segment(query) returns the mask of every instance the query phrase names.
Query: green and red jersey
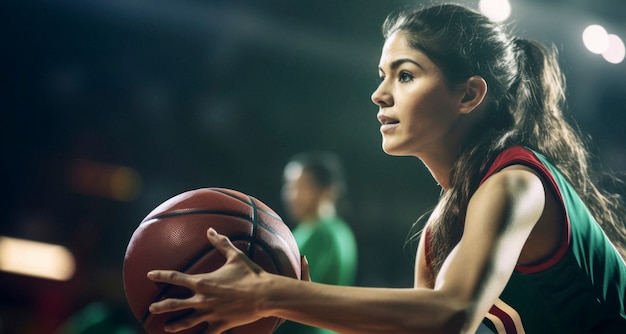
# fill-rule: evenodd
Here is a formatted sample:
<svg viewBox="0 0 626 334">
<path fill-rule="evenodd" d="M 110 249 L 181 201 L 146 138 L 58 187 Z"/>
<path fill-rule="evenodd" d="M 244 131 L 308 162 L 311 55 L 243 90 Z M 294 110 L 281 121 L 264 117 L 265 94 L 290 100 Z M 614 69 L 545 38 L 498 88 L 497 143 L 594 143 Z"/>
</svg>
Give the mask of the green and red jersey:
<svg viewBox="0 0 626 334">
<path fill-rule="evenodd" d="M 544 186 L 551 190 L 560 199 L 565 215 L 565 234 L 558 250 L 552 257 L 541 263 L 530 266 L 517 266 L 499 299 L 492 308 L 483 323 L 497 333 L 626 333 L 626 264 L 574 189 L 561 173 L 542 155 L 527 149 L 517 146 L 508 149 L 499 154 L 483 179 L 510 165 L 519 164 L 532 168 L 543 178 Z"/>
<path fill-rule="evenodd" d="M 560 201 L 565 214 L 563 239 L 558 249 L 548 260 L 529 266 L 517 265 L 506 287 L 485 318 L 477 333 L 515 334 L 524 333 L 612 333 L 626 333 L 626 264 L 570 183 L 565 178 L 543 155 L 516 145 L 501 152 L 487 172 L 482 181 L 507 166 L 516 165 L 528 166 L 537 172 L 543 179 L 544 187 L 555 194 Z"/>
</svg>

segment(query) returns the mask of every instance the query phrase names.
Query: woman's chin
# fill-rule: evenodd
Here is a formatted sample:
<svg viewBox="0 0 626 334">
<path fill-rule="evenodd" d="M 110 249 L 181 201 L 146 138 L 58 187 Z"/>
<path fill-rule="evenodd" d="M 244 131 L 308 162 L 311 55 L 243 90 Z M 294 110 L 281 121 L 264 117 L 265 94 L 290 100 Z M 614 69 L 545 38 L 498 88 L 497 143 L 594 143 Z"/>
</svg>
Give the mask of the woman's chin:
<svg viewBox="0 0 626 334">
<path fill-rule="evenodd" d="M 383 152 L 391 156 L 405 156 L 410 155 L 400 150 L 396 147 L 387 143 L 383 142 L 382 147 Z"/>
</svg>

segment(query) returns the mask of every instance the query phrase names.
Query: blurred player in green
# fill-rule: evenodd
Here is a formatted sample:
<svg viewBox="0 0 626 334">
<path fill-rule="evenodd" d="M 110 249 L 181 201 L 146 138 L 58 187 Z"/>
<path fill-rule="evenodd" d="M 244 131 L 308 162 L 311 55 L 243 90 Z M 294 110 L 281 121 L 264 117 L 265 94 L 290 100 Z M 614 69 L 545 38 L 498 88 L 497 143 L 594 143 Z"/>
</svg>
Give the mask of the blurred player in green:
<svg viewBox="0 0 626 334">
<path fill-rule="evenodd" d="M 289 217 L 295 225 L 292 232 L 299 246 L 301 254 L 307 257 L 312 282 L 338 285 L 354 285 L 355 281 L 357 262 L 357 246 L 353 232 L 350 227 L 337 212 L 337 205 L 340 199 L 345 195 L 346 187 L 341 162 L 335 154 L 328 152 L 306 152 L 295 155 L 287 164 L 284 169 L 284 185 L 282 191 L 282 197 Z M 330 331 L 287 321 L 275 332 L 282 334 L 311 334 L 334 333 Z"/>
</svg>

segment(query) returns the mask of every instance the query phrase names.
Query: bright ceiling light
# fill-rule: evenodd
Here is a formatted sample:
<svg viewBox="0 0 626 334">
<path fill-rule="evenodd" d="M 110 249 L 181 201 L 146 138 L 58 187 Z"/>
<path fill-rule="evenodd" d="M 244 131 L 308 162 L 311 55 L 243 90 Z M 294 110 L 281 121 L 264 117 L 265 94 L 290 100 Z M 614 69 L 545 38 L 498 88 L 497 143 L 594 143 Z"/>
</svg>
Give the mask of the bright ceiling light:
<svg viewBox="0 0 626 334">
<path fill-rule="evenodd" d="M 508 0 L 480 0 L 478 7 L 481 13 L 487 17 L 492 21 L 497 22 L 501 22 L 505 20 L 510 16 L 511 12 L 511 6 Z"/>
<path fill-rule="evenodd" d="M 67 248 L 62 246 L 27 240 L 0 236 L 0 270 L 17 274 L 61 281 L 69 280 L 73 275 L 75 271 L 75 263 L 74 258 Z"/>
<path fill-rule="evenodd" d="M 597 54 L 601 54 L 607 50 L 609 43 L 609 39 L 607 31 L 602 26 L 598 25 L 590 25 L 583 31 L 582 38 L 584 44 L 590 52 Z"/>
<path fill-rule="evenodd" d="M 622 40 L 619 36 L 612 34 L 608 34 L 608 47 L 604 53 L 602 53 L 603 58 L 609 63 L 618 64 L 622 62 L 626 56 L 626 48 Z"/>
</svg>

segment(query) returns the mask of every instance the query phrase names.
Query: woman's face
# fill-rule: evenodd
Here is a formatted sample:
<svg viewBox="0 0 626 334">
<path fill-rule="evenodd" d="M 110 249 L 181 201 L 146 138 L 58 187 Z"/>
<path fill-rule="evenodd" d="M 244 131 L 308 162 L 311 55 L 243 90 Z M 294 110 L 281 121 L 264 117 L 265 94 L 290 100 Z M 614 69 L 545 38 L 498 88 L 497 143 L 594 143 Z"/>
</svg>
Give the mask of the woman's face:
<svg viewBox="0 0 626 334">
<path fill-rule="evenodd" d="M 441 71 L 424 53 L 409 46 L 403 31 L 395 33 L 388 38 L 383 46 L 379 69 L 379 74 L 382 81 L 372 96 L 372 101 L 379 106 L 378 118 L 381 124 L 382 144 L 383 149 L 387 154 L 419 156 L 423 154 L 440 154 L 442 150 L 456 148 L 455 142 L 458 138 L 454 131 L 459 122 L 460 113 L 457 107 L 463 96 L 463 89 L 454 88 L 447 84 Z"/>
</svg>

